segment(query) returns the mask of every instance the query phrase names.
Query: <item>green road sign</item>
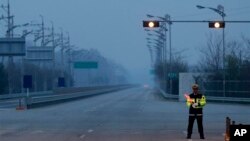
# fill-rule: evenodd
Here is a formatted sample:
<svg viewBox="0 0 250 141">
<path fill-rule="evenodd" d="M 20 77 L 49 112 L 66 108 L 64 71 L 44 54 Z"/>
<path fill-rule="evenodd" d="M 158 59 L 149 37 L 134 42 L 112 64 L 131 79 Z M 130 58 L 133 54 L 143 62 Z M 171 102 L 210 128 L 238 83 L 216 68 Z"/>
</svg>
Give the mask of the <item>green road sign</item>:
<svg viewBox="0 0 250 141">
<path fill-rule="evenodd" d="M 153 74 L 151 75 L 155 74 L 155 70 L 153 68 L 151 71 L 150 69 L 150 74 Z"/>
<path fill-rule="evenodd" d="M 97 69 L 98 67 L 98 63 L 96 62 L 74 62 L 74 68 L 79 69 Z"/>
<path fill-rule="evenodd" d="M 178 77 L 177 73 L 168 73 L 168 77 L 171 78 L 178 78 Z"/>
</svg>

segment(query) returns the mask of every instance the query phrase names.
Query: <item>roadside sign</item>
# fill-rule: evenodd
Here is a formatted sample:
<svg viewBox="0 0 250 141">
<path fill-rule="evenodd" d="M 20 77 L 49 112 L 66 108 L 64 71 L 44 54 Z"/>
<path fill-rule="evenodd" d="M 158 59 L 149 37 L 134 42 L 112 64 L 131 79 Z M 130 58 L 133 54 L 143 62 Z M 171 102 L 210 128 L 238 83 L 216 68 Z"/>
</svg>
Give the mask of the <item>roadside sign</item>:
<svg viewBox="0 0 250 141">
<path fill-rule="evenodd" d="M 38 47 L 29 47 L 27 48 L 27 52 L 26 59 L 30 61 L 41 61 L 41 60 L 45 61 L 47 61 L 45 60 L 50 61 L 54 59 L 54 48 L 52 47 L 45 47 L 42 46 Z"/>
<path fill-rule="evenodd" d="M 59 77 L 58 80 L 58 87 L 65 87 L 65 78 L 63 77 Z"/>
<path fill-rule="evenodd" d="M 155 74 L 155 70 L 153 69 L 151 69 L 150 71 L 150 75 L 151 73 L 152 75 Z"/>
<path fill-rule="evenodd" d="M 25 56 L 25 38 L 0 38 L 0 56 Z"/>
<path fill-rule="evenodd" d="M 98 67 L 98 62 L 90 61 L 88 62 L 74 62 L 74 68 L 79 69 L 97 69 Z"/>
<path fill-rule="evenodd" d="M 32 75 L 24 75 L 23 78 L 23 88 L 32 88 Z"/>
<path fill-rule="evenodd" d="M 178 74 L 176 73 L 168 73 L 168 77 L 171 78 L 178 78 Z"/>
</svg>

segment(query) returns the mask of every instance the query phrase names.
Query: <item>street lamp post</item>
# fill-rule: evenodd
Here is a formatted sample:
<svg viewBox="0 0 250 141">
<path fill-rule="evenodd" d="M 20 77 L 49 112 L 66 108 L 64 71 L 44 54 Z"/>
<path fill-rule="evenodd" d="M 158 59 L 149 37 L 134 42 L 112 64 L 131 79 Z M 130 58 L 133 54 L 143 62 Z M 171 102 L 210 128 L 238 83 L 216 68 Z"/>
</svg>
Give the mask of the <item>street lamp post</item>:
<svg viewBox="0 0 250 141">
<path fill-rule="evenodd" d="M 225 89 L 226 81 L 225 62 L 225 30 L 223 27 L 222 31 L 223 30 L 222 38 L 223 42 L 222 40 L 223 48 L 223 63 L 222 61 L 223 65 L 223 94 L 224 98 L 226 96 Z M 222 5 L 218 5 L 217 8 L 207 7 L 199 5 L 195 6 L 199 9 L 209 9 L 219 14 L 222 18 L 222 19 L 224 23 L 226 15 L 224 11 L 224 7 Z"/>
<path fill-rule="evenodd" d="M 169 67 L 169 73 L 172 73 L 172 41 L 171 43 L 172 39 L 171 26 L 172 24 L 170 15 L 166 14 L 165 17 L 158 17 L 160 16 L 156 17 L 159 18 L 165 22 L 165 27 L 167 28 L 167 23 L 169 26 L 169 64 L 170 62 Z M 170 78 L 170 94 L 172 94 L 172 78 Z M 166 46 L 166 44 L 167 36 L 165 36 L 166 40 L 165 38 L 165 51 L 166 49 L 167 44 Z M 167 30 L 166 28 L 165 31 L 165 35 L 167 35 Z"/>
<path fill-rule="evenodd" d="M 153 46 L 151 47 L 155 47 L 157 52 L 156 58 L 157 56 L 156 60 L 159 62 L 162 62 L 161 58 L 162 60 L 162 43 L 159 43 L 159 40 L 153 40 L 150 38 L 146 38 L 147 40 L 147 46 L 149 47 L 150 45 L 150 48 L 152 44 Z M 153 65 L 153 62 L 152 63 Z"/>
<path fill-rule="evenodd" d="M 64 67 L 64 37 L 63 30 L 64 29 L 60 28 L 61 32 L 60 40 L 61 44 L 60 42 L 61 46 L 61 66 L 62 64 L 61 69 L 61 76 L 64 77 L 64 71 L 63 73 Z"/>
<path fill-rule="evenodd" d="M 171 20 L 171 19 L 170 15 L 166 14 L 165 17 L 166 23 L 168 23 L 169 27 L 169 59 L 170 63 L 169 61 L 170 64 L 169 69 L 169 73 L 172 73 L 172 41 L 171 43 L 172 39 L 171 26 L 172 25 Z M 172 94 L 172 84 L 173 86 L 172 81 L 172 77 L 170 77 L 170 94 Z"/>
<path fill-rule="evenodd" d="M 167 66 L 166 62 L 167 58 L 166 60 L 166 56 L 167 40 L 166 42 L 167 38 L 167 21 L 166 23 L 167 19 L 166 18 L 158 16 L 155 16 L 147 14 L 147 17 L 150 18 L 157 18 L 162 20 L 165 21 L 163 25 L 160 25 L 161 29 L 160 27 L 160 31 L 156 31 L 156 33 L 158 33 L 161 37 L 159 38 L 163 39 L 163 43 L 162 46 L 163 44 L 162 51 L 162 59 L 163 67 L 162 71 L 163 69 L 164 85 L 164 90 L 166 90 L 167 86 L 166 88 L 167 83 L 166 78 L 167 77 L 166 72 Z"/>
<path fill-rule="evenodd" d="M 44 18 L 41 14 L 40 16 L 42 20 L 42 25 L 41 23 L 42 28 L 41 26 L 42 34 L 42 39 L 41 46 L 43 47 L 44 46 L 45 36 L 44 38 L 45 34 L 44 29 L 45 31 L 44 26 Z"/>
</svg>

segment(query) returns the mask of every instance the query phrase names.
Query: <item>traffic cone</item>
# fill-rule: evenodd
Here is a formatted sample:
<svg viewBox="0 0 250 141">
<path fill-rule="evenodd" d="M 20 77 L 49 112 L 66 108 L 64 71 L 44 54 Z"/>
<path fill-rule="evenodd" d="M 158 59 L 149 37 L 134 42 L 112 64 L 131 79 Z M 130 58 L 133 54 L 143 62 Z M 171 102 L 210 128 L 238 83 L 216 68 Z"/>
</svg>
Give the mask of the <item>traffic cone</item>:
<svg viewBox="0 0 250 141">
<path fill-rule="evenodd" d="M 27 109 L 23 106 L 22 107 L 21 99 L 19 99 L 19 104 L 16 108 L 17 111 L 23 110 Z"/>
</svg>

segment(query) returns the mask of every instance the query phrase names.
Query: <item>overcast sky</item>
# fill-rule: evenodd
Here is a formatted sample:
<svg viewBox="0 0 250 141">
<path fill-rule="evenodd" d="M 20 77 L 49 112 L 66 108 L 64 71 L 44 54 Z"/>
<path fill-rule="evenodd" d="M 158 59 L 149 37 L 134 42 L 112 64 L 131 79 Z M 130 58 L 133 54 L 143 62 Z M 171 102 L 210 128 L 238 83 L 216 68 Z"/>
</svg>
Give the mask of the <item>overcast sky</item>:
<svg viewBox="0 0 250 141">
<path fill-rule="evenodd" d="M 197 4 L 206 6 L 215 7 L 219 4 L 225 6 L 226 20 L 250 20 L 250 0 L 10 0 L 12 13 L 15 15 L 15 23 L 18 24 L 29 22 L 33 20 L 40 22 L 39 14 L 43 15 L 47 26 L 50 26 L 50 21 L 53 21 L 58 32 L 60 27 L 69 32 L 72 40 L 72 44 L 82 48 L 96 48 L 105 56 L 124 66 L 131 74 L 135 82 L 148 83 L 151 78 L 149 74 L 150 66 L 150 58 L 148 50 L 146 46 L 146 34 L 142 27 L 142 20 L 147 19 L 146 14 L 161 16 L 167 14 L 171 15 L 173 20 L 209 20 L 220 19 L 219 15 L 209 9 L 200 10 L 196 8 Z M 197 63 L 200 53 L 196 51 L 198 47 L 204 45 L 206 41 L 206 34 L 219 32 L 209 29 L 207 24 L 203 23 L 199 24 L 179 24 L 175 23 L 172 29 L 172 41 L 174 50 L 178 50 L 187 49 L 184 55 L 187 61 L 191 64 Z M 250 37 L 250 24 L 228 24 L 226 27 L 227 40 L 238 38 L 243 34 Z M 1 0 L 2 3 L 7 0 Z M 2 21 L 0 24 L 3 25 Z"/>
</svg>

